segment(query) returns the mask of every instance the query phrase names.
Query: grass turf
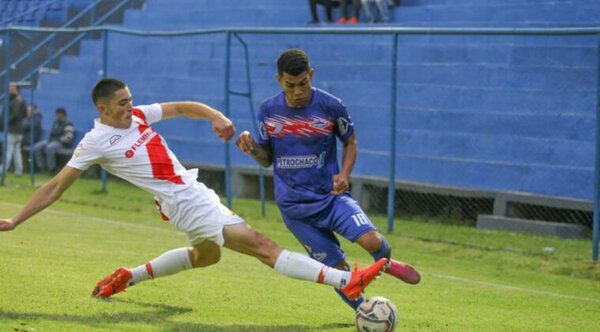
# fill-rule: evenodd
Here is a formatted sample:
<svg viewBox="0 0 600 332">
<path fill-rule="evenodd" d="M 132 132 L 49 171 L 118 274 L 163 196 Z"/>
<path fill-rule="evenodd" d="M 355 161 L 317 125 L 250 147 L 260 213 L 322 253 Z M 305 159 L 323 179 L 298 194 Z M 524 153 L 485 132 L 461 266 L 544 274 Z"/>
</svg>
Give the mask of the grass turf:
<svg viewBox="0 0 600 332">
<path fill-rule="evenodd" d="M 81 179 L 54 205 L 11 232 L 0 234 L 0 331 L 59 331 L 63 330 L 130 331 L 354 331 L 353 313 L 329 287 L 284 277 L 252 258 L 225 250 L 220 264 L 205 269 L 190 271 L 140 284 L 109 300 L 92 299 L 90 293 L 96 281 L 119 266 L 136 266 L 170 249 L 187 245 L 184 236 L 158 217 L 150 195 L 119 181 L 110 181 L 108 194 L 99 193 L 99 180 Z M 409 286 L 385 274 L 367 289 L 367 296 L 382 295 L 391 299 L 400 311 L 399 330 L 424 331 L 596 331 L 600 301 L 600 271 L 590 260 L 591 241 L 568 240 L 413 221 L 397 220 L 394 234 L 386 234 L 396 258 L 413 263 L 422 273 L 423 279 L 419 286 Z M 235 199 L 233 208 L 255 228 L 271 237 L 285 247 L 300 252 L 304 252 L 281 222 L 275 205 L 267 204 L 267 217 L 260 216 L 259 201 Z M 26 179 L 8 176 L 4 187 L 0 187 L 0 217 L 11 217 L 34 191 Z M 356 245 L 342 242 L 350 259 L 368 263 L 371 258 Z M 385 229 L 385 217 L 371 216 L 380 229 Z M 37 182 L 42 183 L 48 178 L 40 177 Z"/>
</svg>

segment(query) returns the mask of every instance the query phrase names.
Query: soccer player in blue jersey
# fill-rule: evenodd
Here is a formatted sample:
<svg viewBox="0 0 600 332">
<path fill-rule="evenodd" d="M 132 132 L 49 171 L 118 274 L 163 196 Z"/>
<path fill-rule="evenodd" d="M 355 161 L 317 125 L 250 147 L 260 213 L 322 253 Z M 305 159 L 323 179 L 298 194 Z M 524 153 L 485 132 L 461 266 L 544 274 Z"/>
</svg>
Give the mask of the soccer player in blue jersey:
<svg viewBox="0 0 600 332">
<path fill-rule="evenodd" d="M 241 132 L 236 143 L 241 151 L 248 154 L 264 167 L 274 166 L 275 197 L 285 224 L 312 257 L 328 266 L 351 269 L 335 233 L 359 245 L 369 252 L 375 260 L 385 257 L 390 260 L 385 272 L 413 285 L 420 282 L 420 274 L 410 265 L 391 259 L 391 249 L 384 236 L 378 232 L 365 213 L 349 193 L 349 178 L 356 159 L 357 149 L 353 123 L 340 99 L 324 91 L 312 86 L 314 71 L 310 66 L 307 54 L 300 49 L 291 49 L 283 52 L 277 60 L 278 72 L 276 78 L 283 91 L 264 101 L 261 105 L 258 117 L 260 131 L 256 141 L 248 131 Z M 342 165 L 339 169 L 336 151 L 336 137 L 343 142 Z M 345 302 L 356 309 L 364 299 L 351 300 L 340 293 Z"/>
</svg>

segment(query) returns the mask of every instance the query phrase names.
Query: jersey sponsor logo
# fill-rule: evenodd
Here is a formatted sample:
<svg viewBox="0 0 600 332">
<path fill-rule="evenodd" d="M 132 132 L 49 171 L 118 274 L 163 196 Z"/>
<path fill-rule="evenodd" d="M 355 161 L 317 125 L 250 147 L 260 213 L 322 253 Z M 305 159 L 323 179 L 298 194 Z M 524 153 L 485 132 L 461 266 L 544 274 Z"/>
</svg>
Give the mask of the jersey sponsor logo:
<svg viewBox="0 0 600 332">
<path fill-rule="evenodd" d="M 111 137 L 109 141 L 111 146 L 112 145 L 114 144 L 119 140 L 120 140 L 122 136 L 120 135 L 115 135 Z"/>
<path fill-rule="evenodd" d="M 317 128 L 325 128 L 330 122 L 320 118 L 314 120 L 311 124 L 312 127 Z"/>
<path fill-rule="evenodd" d="M 157 135 L 157 134 L 152 128 L 148 127 L 145 130 L 141 132 L 141 135 L 136 142 L 132 145 L 130 149 L 134 151 L 134 152 L 141 146 L 152 139 L 153 137 Z"/>
<path fill-rule="evenodd" d="M 142 132 L 141 130 L 141 135 L 138 139 L 125 153 L 125 157 L 128 158 L 132 158 L 137 150 L 137 149 L 156 136 L 157 134 L 152 128 L 148 127 L 146 127 Z M 112 141 L 115 136 L 121 137 L 122 136 L 116 135 L 112 137 L 111 138 L 111 142 Z"/>
<path fill-rule="evenodd" d="M 338 126 L 341 136 L 343 136 L 347 133 L 349 128 L 349 124 L 347 119 L 343 117 L 341 117 L 337 119 L 337 122 Z"/>
<path fill-rule="evenodd" d="M 325 156 L 326 152 L 323 152 L 317 156 L 317 155 L 286 156 L 278 157 L 276 160 L 276 164 L 277 168 L 287 169 L 310 168 L 314 167 L 321 168 L 324 164 Z"/>
<path fill-rule="evenodd" d="M 288 135 L 308 137 L 313 136 L 325 136 L 330 134 L 333 130 L 333 123 L 329 119 L 316 117 L 317 116 L 301 116 L 289 117 L 278 115 L 265 118 L 264 123 L 265 129 L 260 130 L 265 130 L 268 135 L 276 138 Z"/>
</svg>

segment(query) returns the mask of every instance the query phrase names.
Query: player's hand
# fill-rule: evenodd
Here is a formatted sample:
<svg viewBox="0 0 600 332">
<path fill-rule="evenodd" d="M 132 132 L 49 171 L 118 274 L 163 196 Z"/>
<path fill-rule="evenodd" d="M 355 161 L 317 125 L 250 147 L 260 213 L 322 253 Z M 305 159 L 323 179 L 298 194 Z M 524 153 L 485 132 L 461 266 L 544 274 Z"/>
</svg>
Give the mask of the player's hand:
<svg viewBox="0 0 600 332">
<path fill-rule="evenodd" d="M 254 141 L 249 131 L 244 131 L 242 132 L 241 132 L 236 142 L 237 147 L 243 152 L 246 153 L 250 153 L 253 151 L 254 147 Z"/>
<path fill-rule="evenodd" d="M 10 231 L 16 228 L 17 225 L 11 220 L 9 219 L 0 219 L 0 231 Z"/>
<path fill-rule="evenodd" d="M 349 190 L 349 182 L 348 177 L 341 174 L 337 174 L 333 176 L 333 189 L 330 193 L 337 195 L 342 194 Z"/>
<path fill-rule="evenodd" d="M 227 141 L 231 139 L 235 133 L 235 128 L 233 124 L 230 119 L 222 115 L 212 120 L 212 128 L 216 135 L 224 141 Z"/>
</svg>

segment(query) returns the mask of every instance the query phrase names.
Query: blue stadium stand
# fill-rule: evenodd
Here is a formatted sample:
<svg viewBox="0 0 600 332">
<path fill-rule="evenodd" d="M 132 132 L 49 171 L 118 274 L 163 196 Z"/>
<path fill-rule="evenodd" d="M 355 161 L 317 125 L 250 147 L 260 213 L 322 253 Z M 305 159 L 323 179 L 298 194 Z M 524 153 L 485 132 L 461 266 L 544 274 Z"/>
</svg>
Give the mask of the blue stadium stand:
<svg viewBox="0 0 600 332">
<path fill-rule="evenodd" d="M 579 200 L 591 200 L 593 193 L 594 126 L 597 78 L 597 44 L 594 37 L 502 36 L 408 36 L 399 36 L 397 110 L 397 180 L 495 192 L 517 192 Z M 255 105 L 278 90 L 274 77 L 276 55 L 285 47 L 301 46 L 309 52 L 316 71 L 314 84 L 342 97 L 355 121 L 361 149 L 354 176 L 384 179 L 388 176 L 389 158 L 386 145 L 389 141 L 390 69 L 390 36 L 261 36 L 243 35 L 249 46 Z M 112 34 L 108 75 L 124 78 L 131 86 L 137 103 L 183 99 L 200 99 L 218 108 L 224 108 L 224 41 L 222 35 L 168 39 L 167 47 L 159 46 L 155 38 L 138 38 Z M 580 0 L 494 0 L 404 0 L 400 6 L 393 9 L 391 26 L 452 27 L 554 27 L 597 26 L 600 22 L 600 2 Z M 233 27 L 305 27 L 310 19 L 306 1 L 255 0 L 250 2 L 207 0 L 147 0 L 142 10 L 126 10 L 123 24 L 126 28 L 146 30 L 176 30 Z M 36 99 L 45 110 L 65 105 L 79 129 L 89 127 L 95 111 L 88 96 L 89 87 L 101 76 L 102 45 L 100 41 L 88 40 L 81 44 L 81 55 L 62 58 L 59 74 L 43 74 Z M 178 123 L 164 123 L 159 128 L 183 161 L 223 166 L 223 145 L 206 126 L 185 128 Z M 253 128 L 247 102 L 244 98 L 231 97 L 232 117 L 239 131 Z M 242 54 L 234 42 L 232 84 L 242 90 L 245 84 Z M 236 167 L 255 167 L 250 159 L 234 150 L 232 159 Z M 65 88 L 71 92 L 68 96 L 60 95 Z M 361 23 L 362 27 L 382 25 Z M 144 63 L 144 72 L 137 70 Z"/>
<path fill-rule="evenodd" d="M 25 26 L 39 26 L 43 19 L 51 19 L 55 17 L 62 17 L 66 10 L 66 0 L 0 0 L 0 26 L 14 25 Z"/>
</svg>

